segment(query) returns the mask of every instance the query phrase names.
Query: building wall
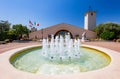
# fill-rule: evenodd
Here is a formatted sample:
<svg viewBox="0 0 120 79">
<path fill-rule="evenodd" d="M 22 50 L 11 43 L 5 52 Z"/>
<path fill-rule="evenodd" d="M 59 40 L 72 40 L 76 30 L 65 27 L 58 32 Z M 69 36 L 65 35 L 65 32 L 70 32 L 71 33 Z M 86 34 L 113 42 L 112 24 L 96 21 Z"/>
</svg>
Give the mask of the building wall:
<svg viewBox="0 0 120 79">
<path fill-rule="evenodd" d="M 32 29 L 31 27 L 31 32 L 33 32 L 37 31 L 37 28 L 33 27 Z"/>
<path fill-rule="evenodd" d="M 89 30 L 93 30 L 96 25 L 96 12 L 88 12 L 85 14 L 84 25 L 84 29 Z M 93 15 L 92 16 L 92 14 L 93 14 Z"/>
<path fill-rule="evenodd" d="M 88 30 L 88 14 L 86 14 L 84 18 L 84 29 Z"/>
<path fill-rule="evenodd" d="M 85 30 L 81 28 L 73 26 L 68 24 L 62 23 L 63 24 L 59 24 L 46 28 L 45 27 L 42 31 L 42 29 L 38 31 L 30 33 L 29 36 L 30 39 L 36 39 L 34 38 L 41 39 L 43 38 L 41 37 L 45 38 L 49 37 L 47 36 L 52 34 L 55 35 L 58 31 L 63 30 L 65 30 L 70 32 L 72 35 L 74 39 L 76 36 L 77 35 L 79 35 L 79 38 L 82 38 L 82 33 L 85 32 L 86 32 L 86 38 L 89 38 L 87 39 L 92 38 L 96 38 L 96 36 L 95 32 L 89 30 Z M 43 33 L 43 34 L 42 35 L 42 33 Z"/>
</svg>

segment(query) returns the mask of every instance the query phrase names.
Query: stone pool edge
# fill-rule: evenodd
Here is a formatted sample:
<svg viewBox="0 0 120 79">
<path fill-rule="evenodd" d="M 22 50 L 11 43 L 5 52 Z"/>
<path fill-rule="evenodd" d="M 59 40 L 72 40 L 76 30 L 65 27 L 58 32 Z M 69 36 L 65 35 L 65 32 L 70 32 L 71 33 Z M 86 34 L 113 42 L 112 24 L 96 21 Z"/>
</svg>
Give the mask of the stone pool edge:
<svg viewBox="0 0 120 79">
<path fill-rule="evenodd" d="M 0 63 L 1 61 L 0 70 L 0 79 L 66 79 L 64 78 L 69 79 L 81 79 L 79 78 L 86 79 L 118 79 L 120 76 L 120 62 L 119 64 L 120 58 L 120 53 L 106 48 L 94 46 L 88 45 L 81 45 L 84 46 L 97 49 L 104 52 L 110 56 L 111 57 L 111 61 L 110 65 L 109 65 L 106 67 L 98 70 L 86 72 L 78 74 L 74 74 L 62 75 L 47 75 L 37 74 L 33 74 L 28 72 L 24 72 L 16 69 L 10 64 L 9 59 L 15 52 L 25 49 L 37 46 L 41 46 L 39 45 L 30 45 L 32 46 L 28 46 L 19 48 L 4 52 L 4 53 L 0 55 Z"/>
</svg>

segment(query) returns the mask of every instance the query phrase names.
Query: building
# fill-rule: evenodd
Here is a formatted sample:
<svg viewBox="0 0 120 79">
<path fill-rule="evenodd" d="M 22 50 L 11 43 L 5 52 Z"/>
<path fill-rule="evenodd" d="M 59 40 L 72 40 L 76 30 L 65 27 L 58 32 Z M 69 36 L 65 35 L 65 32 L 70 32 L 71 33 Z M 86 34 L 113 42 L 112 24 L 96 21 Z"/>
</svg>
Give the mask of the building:
<svg viewBox="0 0 120 79">
<path fill-rule="evenodd" d="M 93 30 L 96 25 L 96 12 L 94 11 L 89 11 L 85 14 L 84 21 L 84 29 L 89 30 Z"/>
<path fill-rule="evenodd" d="M 95 38 L 96 38 L 96 33 L 91 30 L 96 26 L 96 13 L 92 11 L 90 11 L 85 14 L 84 29 L 82 28 L 77 27 L 69 24 L 63 23 L 51 26 L 37 31 L 30 33 L 29 36 L 30 39 L 41 39 L 51 37 L 51 34 L 55 35 L 53 36 L 55 37 L 57 35 L 64 35 L 69 32 L 71 36 L 71 38 L 80 38 L 81 39 L 82 38 L 82 34 L 85 33 L 86 39 Z"/>
<path fill-rule="evenodd" d="M 37 28 L 33 27 L 31 28 L 31 32 L 33 32 L 37 31 Z"/>
</svg>

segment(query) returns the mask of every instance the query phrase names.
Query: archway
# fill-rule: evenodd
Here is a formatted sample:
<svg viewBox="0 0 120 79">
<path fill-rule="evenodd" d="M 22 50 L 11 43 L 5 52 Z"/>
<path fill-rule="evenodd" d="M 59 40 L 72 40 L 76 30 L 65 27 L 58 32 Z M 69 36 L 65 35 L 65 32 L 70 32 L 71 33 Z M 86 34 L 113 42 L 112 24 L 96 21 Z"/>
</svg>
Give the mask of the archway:
<svg viewBox="0 0 120 79">
<path fill-rule="evenodd" d="M 70 33 L 71 38 L 73 38 L 72 33 L 70 31 L 66 30 L 60 30 L 56 32 L 54 36 L 54 38 L 57 36 L 62 35 L 64 38 L 65 34 Z"/>
</svg>

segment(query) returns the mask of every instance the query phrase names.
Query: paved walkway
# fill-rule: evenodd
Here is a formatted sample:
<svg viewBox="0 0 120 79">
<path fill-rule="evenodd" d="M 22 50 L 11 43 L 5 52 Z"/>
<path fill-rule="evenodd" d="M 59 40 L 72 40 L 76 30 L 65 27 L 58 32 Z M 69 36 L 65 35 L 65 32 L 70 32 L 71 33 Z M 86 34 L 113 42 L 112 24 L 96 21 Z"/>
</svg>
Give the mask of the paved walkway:
<svg viewBox="0 0 120 79">
<path fill-rule="evenodd" d="M 38 45 L 41 43 L 37 42 L 28 42 L 20 43 L 14 42 L 12 43 L 4 44 L 0 45 L 0 54 L 6 51 L 17 48 L 22 47 L 33 45 Z M 84 42 L 83 44 L 91 45 L 103 47 L 107 48 L 120 52 L 120 43 L 112 42 Z"/>
<path fill-rule="evenodd" d="M 37 42 L 22 42 L 20 43 L 16 42 L 12 42 L 14 43 L 2 44 L 0 46 L 0 54 L 6 51 L 17 48 L 24 47 L 32 45 L 39 45 L 41 43 Z"/>
<path fill-rule="evenodd" d="M 110 49 L 120 52 L 120 43 L 116 42 L 108 42 L 104 41 L 106 42 L 84 42 L 83 44 L 91 45 L 96 46 L 104 47 Z"/>
</svg>

